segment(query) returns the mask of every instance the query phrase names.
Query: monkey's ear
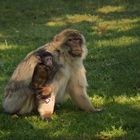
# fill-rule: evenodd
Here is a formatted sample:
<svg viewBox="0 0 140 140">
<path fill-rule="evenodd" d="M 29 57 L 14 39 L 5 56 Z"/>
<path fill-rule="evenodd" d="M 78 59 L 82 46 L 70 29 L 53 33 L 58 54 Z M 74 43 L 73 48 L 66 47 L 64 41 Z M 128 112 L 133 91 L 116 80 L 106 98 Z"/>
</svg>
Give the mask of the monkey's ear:
<svg viewBox="0 0 140 140">
<path fill-rule="evenodd" d="M 36 56 L 39 62 L 41 62 L 41 57 L 40 56 Z"/>
</svg>

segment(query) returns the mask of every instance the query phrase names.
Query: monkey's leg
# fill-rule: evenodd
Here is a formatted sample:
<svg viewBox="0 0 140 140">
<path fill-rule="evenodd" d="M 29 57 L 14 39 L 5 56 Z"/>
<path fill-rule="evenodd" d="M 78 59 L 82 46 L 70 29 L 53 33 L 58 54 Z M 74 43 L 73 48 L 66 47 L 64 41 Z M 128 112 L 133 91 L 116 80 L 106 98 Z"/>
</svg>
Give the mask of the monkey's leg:
<svg viewBox="0 0 140 140">
<path fill-rule="evenodd" d="M 39 101 L 38 112 L 39 112 L 42 119 L 45 120 L 43 119 L 47 120 L 50 119 L 54 111 L 55 100 L 55 96 L 53 95 L 51 95 L 51 96 L 45 99 L 40 99 Z"/>
<path fill-rule="evenodd" d="M 43 119 L 45 118 L 48 119 L 46 118 L 51 117 L 54 111 L 54 106 L 56 102 L 59 102 L 63 99 L 61 99 L 65 90 L 67 83 L 68 80 L 66 78 L 62 78 L 62 77 L 61 75 L 58 79 L 58 77 L 55 79 L 54 80 L 49 87 L 50 87 L 52 92 L 51 91 L 50 102 L 48 104 L 45 102 L 44 101 L 40 101 L 38 106 L 38 110 L 40 114 Z M 62 92 L 62 96 L 61 94 Z"/>
<path fill-rule="evenodd" d="M 35 95 L 33 94 L 29 95 L 28 94 L 28 98 L 27 96 L 26 99 L 22 105 L 22 106 L 18 112 L 18 114 L 26 114 L 30 113 L 34 110 L 35 110 L 36 105 L 35 100 Z"/>
<path fill-rule="evenodd" d="M 5 97 L 3 101 L 3 107 L 5 111 L 6 112 L 11 114 L 16 113 L 17 113 L 24 103 L 26 99 L 26 96 L 23 96 L 23 98 L 20 94 L 20 97 L 17 93 L 16 95 L 16 91 L 15 93 L 8 93 Z"/>
<path fill-rule="evenodd" d="M 29 95 L 25 94 L 21 94 L 14 92 L 15 93 L 8 94 L 6 95 L 4 100 L 3 103 L 3 107 L 5 111 L 6 112 L 12 114 L 16 113 L 19 114 L 24 114 L 29 113 L 33 110 L 34 106 L 34 96 L 33 94 Z"/>
</svg>

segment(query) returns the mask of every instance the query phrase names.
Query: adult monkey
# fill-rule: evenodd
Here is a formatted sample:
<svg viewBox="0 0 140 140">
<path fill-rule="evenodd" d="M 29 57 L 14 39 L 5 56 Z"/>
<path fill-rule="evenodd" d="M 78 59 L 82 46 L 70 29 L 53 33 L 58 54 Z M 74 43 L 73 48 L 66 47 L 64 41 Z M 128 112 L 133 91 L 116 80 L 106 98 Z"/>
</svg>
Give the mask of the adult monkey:
<svg viewBox="0 0 140 140">
<path fill-rule="evenodd" d="M 34 92 L 29 88 L 29 84 L 31 81 L 34 69 L 36 65 L 39 61 L 36 54 L 41 51 L 47 51 L 53 54 L 55 61 L 64 66 L 59 69 L 50 85 L 51 86 L 53 91 L 53 95 L 55 96 L 56 103 L 61 102 L 66 93 L 68 93 L 73 101 L 75 102 L 78 107 L 88 112 L 97 112 L 101 110 L 99 109 L 95 109 L 90 101 L 86 91 L 87 81 L 85 73 L 85 69 L 83 63 L 83 59 L 86 57 L 87 53 L 87 49 L 85 43 L 85 39 L 84 37 L 79 31 L 71 29 L 66 29 L 54 37 L 53 41 L 48 44 L 47 44 L 28 54 L 26 58 L 18 65 L 11 78 L 6 88 L 5 92 L 5 96 L 3 102 L 3 107 L 6 112 L 10 113 L 14 113 L 23 114 L 30 113 L 36 107 L 36 103 L 35 102 L 36 98 Z M 45 105 L 42 103 L 38 105 L 38 109 L 41 114 L 43 114 L 43 110 L 45 109 Z"/>
</svg>

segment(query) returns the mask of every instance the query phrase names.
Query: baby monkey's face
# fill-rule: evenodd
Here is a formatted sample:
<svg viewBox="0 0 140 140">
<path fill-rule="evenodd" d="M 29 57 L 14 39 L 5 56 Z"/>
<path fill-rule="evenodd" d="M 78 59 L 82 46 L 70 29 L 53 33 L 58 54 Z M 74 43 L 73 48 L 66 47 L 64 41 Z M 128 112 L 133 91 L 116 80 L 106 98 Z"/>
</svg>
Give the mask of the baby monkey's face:
<svg viewBox="0 0 140 140">
<path fill-rule="evenodd" d="M 52 56 L 47 56 L 43 58 L 43 63 L 47 66 L 52 67 L 53 65 L 53 60 Z"/>
</svg>

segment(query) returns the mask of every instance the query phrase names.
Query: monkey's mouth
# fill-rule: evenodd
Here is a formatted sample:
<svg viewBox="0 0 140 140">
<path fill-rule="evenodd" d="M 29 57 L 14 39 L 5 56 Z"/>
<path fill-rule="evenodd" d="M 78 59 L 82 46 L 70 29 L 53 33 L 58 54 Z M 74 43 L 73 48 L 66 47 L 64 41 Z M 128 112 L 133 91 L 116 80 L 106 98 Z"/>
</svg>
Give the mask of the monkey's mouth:
<svg viewBox="0 0 140 140">
<path fill-rule="evenodd" d="M 82 55 L 82 50 L 72 50 L 68 52 L 70 53 L 69 54 L 74 57 L 81 57 Z"/>
</svg>

